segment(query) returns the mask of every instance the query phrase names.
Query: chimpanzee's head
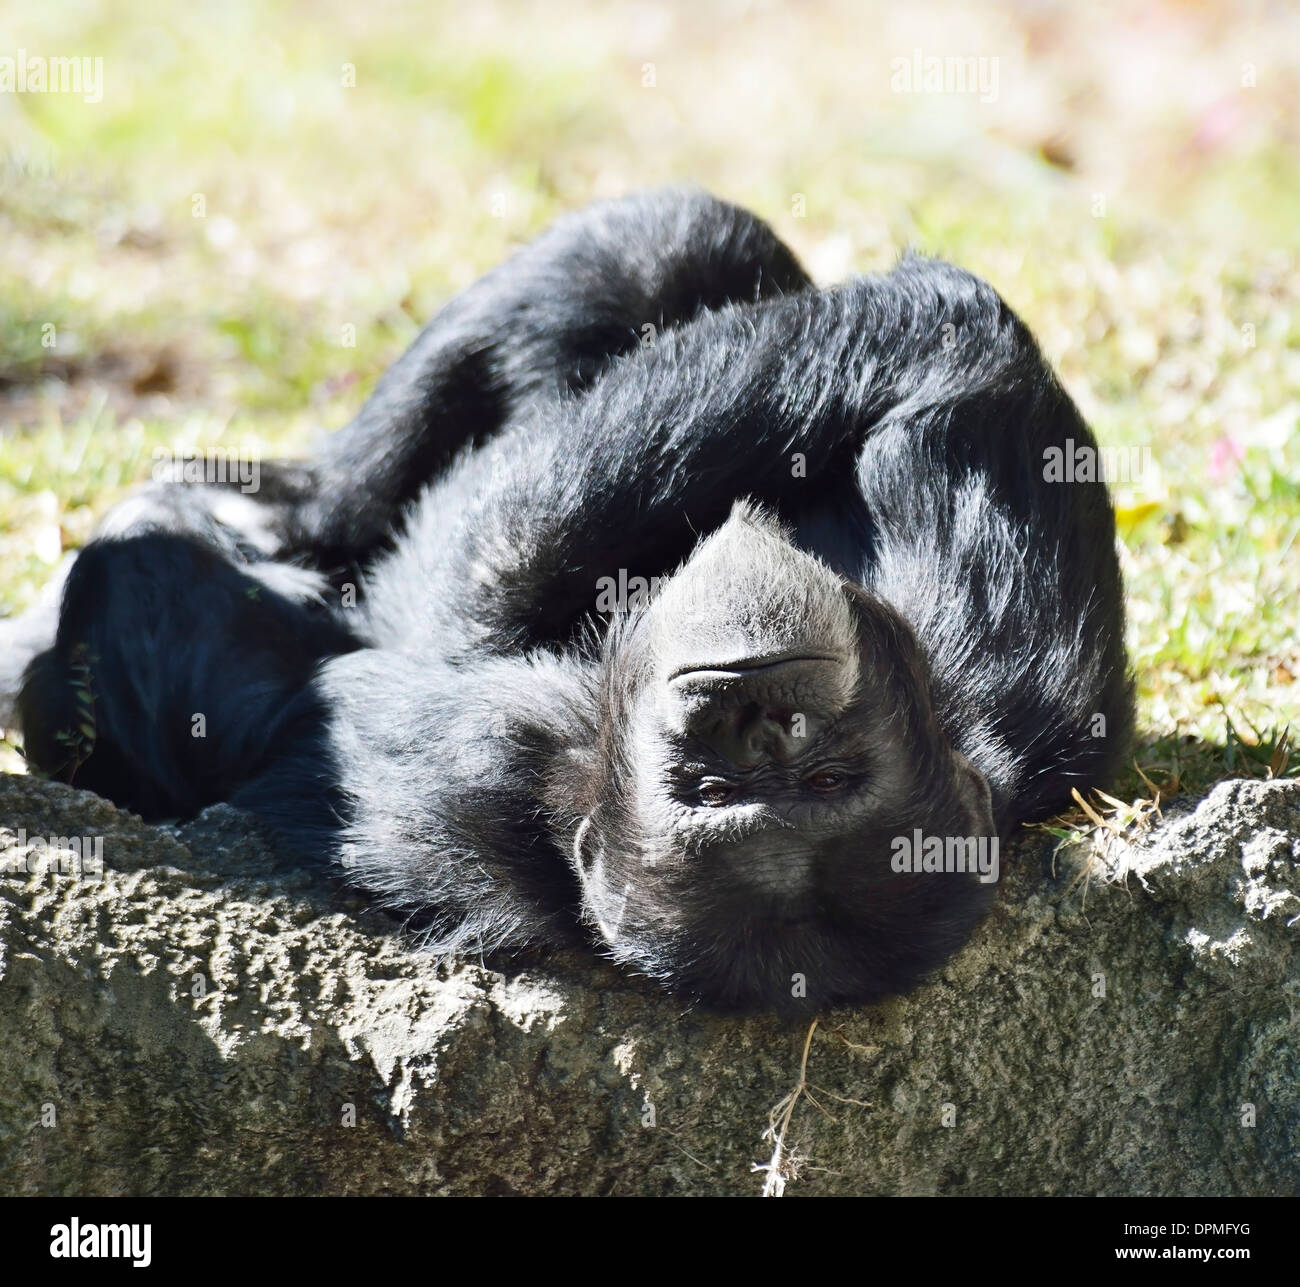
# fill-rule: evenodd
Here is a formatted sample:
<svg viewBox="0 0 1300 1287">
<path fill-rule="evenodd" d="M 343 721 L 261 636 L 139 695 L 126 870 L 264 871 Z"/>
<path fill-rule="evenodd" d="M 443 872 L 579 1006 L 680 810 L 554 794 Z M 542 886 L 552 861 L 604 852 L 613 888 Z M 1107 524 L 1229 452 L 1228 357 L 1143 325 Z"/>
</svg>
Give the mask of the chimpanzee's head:
<svg viewBox="0 0 1300 1287">
<path fill-rule="evenodd" d="M 616 622 L 607 638 L 597 782 L 573 848 L 586 914 L 613 959 L 721 1007 L 779 1009 L 877 998 L 905 990 L 959 947 L 990 902 L 997 866 L 981 881 L 975 855 L 997 854 L 989 785 L 953 746 L 934 716 L 924 661 L 910 629 L 888 605 L 795 546 L 778 522 L 745 502 L 694 553 L 645 608 Z"/>
</svg>

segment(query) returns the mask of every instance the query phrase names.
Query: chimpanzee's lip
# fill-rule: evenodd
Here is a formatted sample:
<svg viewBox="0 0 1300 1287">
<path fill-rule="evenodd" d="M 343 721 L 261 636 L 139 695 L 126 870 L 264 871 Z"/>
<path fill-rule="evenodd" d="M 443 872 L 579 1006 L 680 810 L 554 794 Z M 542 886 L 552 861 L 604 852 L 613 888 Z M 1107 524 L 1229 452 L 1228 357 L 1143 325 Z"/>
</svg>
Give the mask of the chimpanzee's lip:
<svg viewBox="0 0 1300 1287">
<path fill-rule="evenodd" d="M 693 662 L 678 667 L 668 676 L 669 682 L 691 675 L 724 675 L 753 673 L 792 663 L 807 662 L 838 663 L 842 659 L 832 654 L 797 652 L 794 651 L 732 661 Z"/>
</svg>

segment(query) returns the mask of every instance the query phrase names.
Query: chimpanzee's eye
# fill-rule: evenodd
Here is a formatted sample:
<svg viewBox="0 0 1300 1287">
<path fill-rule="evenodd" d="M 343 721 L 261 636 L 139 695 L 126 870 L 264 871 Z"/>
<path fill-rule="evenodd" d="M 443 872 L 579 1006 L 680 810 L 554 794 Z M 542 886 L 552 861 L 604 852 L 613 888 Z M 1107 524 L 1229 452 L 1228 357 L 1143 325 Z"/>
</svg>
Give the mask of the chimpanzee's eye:
<svg viewBox="0 0 1300 1287">
<path fill-rule="evenodd" d="M 710 779 L 702 782 L 698 789 L 698 795 L 701 802 L 711 807 L 716 807 L 727 803 L 735 793 L 734 785 L 720 779 Z"/>
<path fill-rule="evenodd" d="M 843 773 L 833 770 L 822 770 L 806 779 L 805 784 L 813 790 L 822 793 L 830 793 L 839 790 L 845 783 L 847 779 Z"/>
</svg>

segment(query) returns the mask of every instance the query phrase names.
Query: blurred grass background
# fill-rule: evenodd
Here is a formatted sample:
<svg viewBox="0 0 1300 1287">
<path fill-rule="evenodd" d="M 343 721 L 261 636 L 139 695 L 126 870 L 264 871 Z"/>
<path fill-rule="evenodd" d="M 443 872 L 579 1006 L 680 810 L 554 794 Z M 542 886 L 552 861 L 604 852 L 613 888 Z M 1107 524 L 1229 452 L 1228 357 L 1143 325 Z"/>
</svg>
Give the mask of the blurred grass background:
<svg viewBox="0 0 1300 1287">
<path fill-rule="evenodd" d="M 1222 775 L 1300 772 L 1281 735 L 1300 712 L 1300 433 L 1300 110 L 1300 10 L 1284 4 L 1158 3 L 1070 6 L 1015 0 L 989 6 L 812 2 L 354 4 L 333 0 L 173 4 L 160 0 L 0 2 L 0 53 L 103 57 L 103 101 L 72 94 L 0 93 L 0 613 L 21 609 L 64 551 L 86 540 L 96 516 L 148 471 L 153 445 L 286 455 L 304 450 L 315 428 L 340 426 L 438 305 L 568 207 L 638 186 L 689 178 L 764 215 L 823 282 L 888 266 L 905 245 L 948 257 L 988 277 L 1033 328 L 1104 444 L 1150 447 L 1155 468 L 1138 486 L 1117 487 L 1144 737 L 1138 761 L 1163 789 L 1198 790 Z M 996 58 L 996 93 L 896 93 L 893 60 L 920 56 Z"/>
</svg>

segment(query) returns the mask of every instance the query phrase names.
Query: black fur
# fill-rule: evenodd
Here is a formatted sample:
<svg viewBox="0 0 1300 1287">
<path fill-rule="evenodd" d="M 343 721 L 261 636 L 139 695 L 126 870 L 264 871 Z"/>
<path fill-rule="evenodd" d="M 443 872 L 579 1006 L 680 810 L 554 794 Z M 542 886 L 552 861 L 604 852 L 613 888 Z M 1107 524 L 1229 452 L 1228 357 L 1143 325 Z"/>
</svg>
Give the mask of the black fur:
<svg viewBox="0 0 1300 1287">
<path fill-rule="evenodd" d="M 446 307 L 384 378 L 359 416 L 306 465 L 269 466 L 255 521 L 220 505 L 217 489 L 156 483 L 78 559 L 65 592 L 57 639 L 29 668 L 18 708 L 33 763 L 156 817 L 228 799 L 259 814 L 298 852 L 331 858 L 390 905 L 424 916 L 438 945 L 465 950 L 595 938 L 612 958 L 719 1006 L 769 1007 L 870 999 L 909 987 L 960 945 L 989 902 L 990 886 L 956 873 L 900 874 L 889 866 L 891 843 L 917 828 L 940 837 L 1000 836 L 1067 803 L 1071 787 L 1103 782 L 1122 760 L 1133 723 L 1112 512 L 1104 484 L 1045 482 L 1045 450 L 1094 440 L 1023 326 L 985 282 L 943 263 L 909 256 L 891 273 L 816 291 L 789 252 L 759 220 L 696 192 L 667 191 L 596 206 L 569 218 Z M 598 584 L 668 578 L 655 596 L 598 613 Z"/>
</svg>

